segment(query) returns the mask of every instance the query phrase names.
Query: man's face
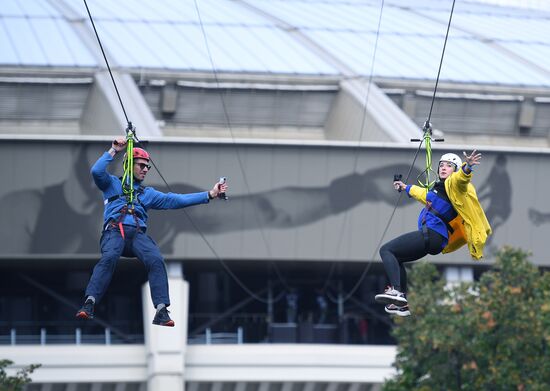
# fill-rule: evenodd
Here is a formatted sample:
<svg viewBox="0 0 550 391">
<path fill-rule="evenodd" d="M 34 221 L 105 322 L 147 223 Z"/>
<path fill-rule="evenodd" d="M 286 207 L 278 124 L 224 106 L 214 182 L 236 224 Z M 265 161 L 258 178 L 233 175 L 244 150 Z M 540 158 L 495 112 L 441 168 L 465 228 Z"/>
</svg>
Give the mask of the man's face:
<svg viewBox="0 0 550 391">
<path fill-rule="evenodd" d="M 134 158 L 134 169 L 133 167 L 134 177 L 139 181 L 143 181 L 146 175 L 150 168 L 149 161 L 145 159 L 140 158 L 136 158 L 135 160 Z"/>
</svg>

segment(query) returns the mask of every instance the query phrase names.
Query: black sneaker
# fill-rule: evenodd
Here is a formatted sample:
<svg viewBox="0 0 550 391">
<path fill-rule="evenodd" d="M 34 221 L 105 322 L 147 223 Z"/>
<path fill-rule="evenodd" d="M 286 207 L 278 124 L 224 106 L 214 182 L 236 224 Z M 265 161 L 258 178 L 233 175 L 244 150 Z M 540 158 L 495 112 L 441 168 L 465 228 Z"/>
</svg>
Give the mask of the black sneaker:
<svg viewBox="0 0 550 391">
<path fill-rule="evenodd" d="M 407 305 L 407 299 L 405 298 L 405 294 L 395 289 L 391 286 L 388 286 L 383 293 L 375 295 L 375 300 L 380 303 L 387 304 L 394 304 L 398 306 L 402 306 Z"/>
<path fill-rule="evenodd" d="M 94 303 L 91 299 L 87 299 L 81 308 L 76 314 L 76 317 L 82 319 L 93 319 L 94 317 Z"/>
<path fill-rule="evenodd" d="M 410 316 L 411 314 L 408 305 L 402 306 L 398 306 L 394 304 L 389 304 L 385 306 L 385 312 L 403 317 Z"/>
<path fill-rule="evenodd" d="M 175 326 L 175 322 L 169 317 L 169 312 L 166 307 L 164 307 L 159 310 L 156 313 L 152 323 L 156 325 L 166 326 L 170 327 L 174 327 Z"/>
</svg>

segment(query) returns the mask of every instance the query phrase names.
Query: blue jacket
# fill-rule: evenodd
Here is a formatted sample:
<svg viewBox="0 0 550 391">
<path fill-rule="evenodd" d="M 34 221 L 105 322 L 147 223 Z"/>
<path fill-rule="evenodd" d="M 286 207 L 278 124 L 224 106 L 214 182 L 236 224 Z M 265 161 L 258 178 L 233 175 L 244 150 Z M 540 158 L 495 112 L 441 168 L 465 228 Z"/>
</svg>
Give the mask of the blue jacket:
<svg viewBox="0 0 550 391">
<path fill-rule="evenodd" d="M 203 192 L 188 194 L 165 193 L 158 191 L 152 187 L 145 187 L 140 195 L 138 191 L 141 183 L 134 181 L 134 206 L 140 227 L 146 230 L 148 217 L 147 212 L 148 209 L 177 209 L 198 204 L 204 204 L 209 202 L 208 191 Z M 96 162 L 91 169 L 91 173 L 95 183 L 102 192 L 105 205 L 104 214 L 104 226 L 111 220 L 117 222 L 120 217 L 120 212 L 127 203 L 126 198 L 122 196 L 110 202 L 106 202 L 109 198 L 123 194 L 121 179 L 107 172 L 107 166 L 115 159 L 106 151 Z M 134 216 L 127 214 L 122 222 L 124 224 L 135 225 Z M 135 201 L 136 196 L 140 202 Z"/>
<path fill-rule="evenodd" d="M 442 249 L 446 247 L 448 242 L 449 237 L 448 228 L 444 221 L 440 218 L 443 217 L 448 222 L 456 218 L 457 213 L 449 200 L 448 199 L 438 196 L 436 186 L 426 193 L 424 189 L 424 203 L 426 199 L 432 207 L 428 209 L 423 207 L 418 219 L 418 229 L 421 230 L 424 223 L 426 224 L 426 227 L 438 233 L 445 238 L 442 245 Z M 411 185 L 407 185 L 406 190 L 407 194 L 411 197 Z M 437 215 L 431 211 L 433 210 L 437 211 Z"/>
</svg>

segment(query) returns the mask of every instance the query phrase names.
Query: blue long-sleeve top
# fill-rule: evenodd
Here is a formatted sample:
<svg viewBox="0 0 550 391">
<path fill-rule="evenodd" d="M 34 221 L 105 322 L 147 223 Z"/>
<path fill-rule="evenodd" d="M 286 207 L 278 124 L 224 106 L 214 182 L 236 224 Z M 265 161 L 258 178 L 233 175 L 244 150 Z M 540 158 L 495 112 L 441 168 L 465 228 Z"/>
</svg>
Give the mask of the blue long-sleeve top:
<svg viewBox="0 0 550 391">
<path fill-rule="evenodd" d="M 209 202 L 208 191 L 203 192 L 186 194 L 166 193 L 161 192 L 151 187 L 144 187 L 142 193 L 138 193 L 140 186 L 139 181 L 134 181 L 134 202 L 134 206 L 140 227 L 144 230 L 147 229 L 148 209 L 177 209 L 199 204 L 204 204 Z M 126 197 L 122 196 L 123 192 L 121 180 L 115 176 L 107 173 L 107 167 L 115 159 L 106 151 L 96 162 L 91 169 L 91 173 L 95 183 L 102 192 L 105 205 L 104 212 L 104 227 L 110 220 L 118 222 L 121 214 L 121 210 L 127 205 Z M 135 217 L 127 213 L 122 221 L 122 224 L 135 225 Z M 119 196 L 120 197 L 108 202 L 109 198 Z M 135 200 L 136 196 L 139 201 Z"/>
<path fill-rule="evenodd" d="M 442 216 L 445 221 L 449 222 L 457 216 L 457 213 L 447 196 L 445 191 L 444 182 L 443 181 L 436 183 L 436 185 L 427 193 L 426 200 L 432 206 L 429 208 L 423 208 L 420 213 L 418 219 L 418 229 L 421 230 L 424 223 L 426 227 L 438 233 L 445 238 L 441 248 L 445 248 L 448 242 L 449 234 L 447 226 L 441 218 Z M 409 196 L 411 185 L 407 185 L 406 191 Z M 433 211 L 433 210 L 437 211 L 437 216 Z"/>
</svg>

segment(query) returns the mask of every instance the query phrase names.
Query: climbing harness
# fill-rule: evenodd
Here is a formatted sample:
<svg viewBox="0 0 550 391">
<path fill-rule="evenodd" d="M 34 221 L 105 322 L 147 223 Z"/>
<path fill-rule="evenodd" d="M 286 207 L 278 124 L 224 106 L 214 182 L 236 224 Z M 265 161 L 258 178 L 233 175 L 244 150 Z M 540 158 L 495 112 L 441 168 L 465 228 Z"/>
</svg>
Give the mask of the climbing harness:
<svg viewBox="0 0 550 391">
<path fill-rule="evenodd" d="M 136 189 L 134 189 L 134 193 L 137 193 L 132 204 L 128 204 L 124 205 L 120 211 L 119 217 L 117 221 L 112 220 L 107 222 L 104 227 L 104 230 L 109 227 L 114 228 L 118 228 L 122 236 L 125 240 L 125 235 L 123 225 L 123 221 L 126 215 L 128 214 L 133 216 L 137 231 L 141 230 L 139 219 L 143 220 L 144 218 L 138 209 L 135 208 L 136 205 L 141 205 L 139 197 L 144 191 L 145 187 L 141 185 Z M 110 197 L 104 201 L 104 205 L 123 197 L 126 198 L 126 195 L 124 193 Z M 120 177 L 121 182 L 122 184 L 122 177 Z"/>
<path fill-rule="evenodd" d="M 126 200 L 126 205 L 120 210 L 120 214 L 117 225 L 123 239 L 125 239 L 125 234 L 123 225 L 124 217 L 128 214 L 133 216 L 137 231 L 141 230 L 138 218 L 141 217 L 139 212 L 135 209 L 135 202 L 139 203 L 139 199 L 133 194 L 137 191 L 134 188 L 134 174 L 133 170 L 134 164 L 134 150 L 135 128 L 129 121 L 126 130 L 126 152 L 123 164 L 123 175 L 121 179 L 122 195 L 113 196 L 106 200 L 106 204 L 115 200 L 123 196 Z M 139 190 L 142 194 L 144 188 L 140 185 Z"/>
</svg>

